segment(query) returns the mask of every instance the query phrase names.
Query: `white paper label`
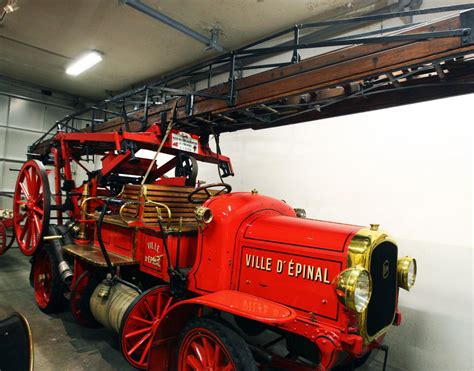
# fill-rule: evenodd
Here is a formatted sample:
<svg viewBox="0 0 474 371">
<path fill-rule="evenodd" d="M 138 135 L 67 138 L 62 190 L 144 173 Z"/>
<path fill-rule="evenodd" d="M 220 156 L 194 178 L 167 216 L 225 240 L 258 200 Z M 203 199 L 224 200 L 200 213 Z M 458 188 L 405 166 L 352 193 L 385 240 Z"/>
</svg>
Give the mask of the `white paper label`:
<svg viewBox="0 0 474 371">
<path fill-rule="evenodd" d="M 187 133 L 183 132 L 180 132 L 176 133 L 172 133 L 171 140 L 172 140 L 171 147 L 177 149 L 184 151 L 195 153 L 198 153 L 198 140 L 191 137 L 191 135 Z"/>
</svg>

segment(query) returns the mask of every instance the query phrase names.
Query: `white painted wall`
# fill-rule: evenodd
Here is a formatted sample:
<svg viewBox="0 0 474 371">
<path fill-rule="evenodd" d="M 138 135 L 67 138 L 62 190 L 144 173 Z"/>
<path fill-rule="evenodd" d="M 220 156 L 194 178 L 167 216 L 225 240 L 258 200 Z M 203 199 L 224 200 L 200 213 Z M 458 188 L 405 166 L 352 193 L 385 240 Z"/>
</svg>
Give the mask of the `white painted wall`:
<svg viewBox="0 0 474 371">
<path fill-rule="evenodd" d="M 26 160 L 28 147 L 52 127 L 56 121 L 75 111 L 73 100 L 60 97 L 43 95 L 38 93 L 39 89 L 27 85 L 17 86 L 12 83 L 6 83 L 0 78 L 0 192 L 13 193 L 18 171 Z M 0 208 L 12 209 L 12 199 L 1 196 L 0 201 Z M 78 127 L 86 124 L 82 121 L 76 123 Z M 50 176 L 51 187 L 53 187 L 53 180 Z M 73 165 L 74 172 L 77 166 Z"/>
<path fill-rule="evenodd" d="M 400 304 L 404 317 L 401 327 L 392 329 L 385 342 L 390 346 L 389 364 L 391 369 L 408 370 L 473 370 L 473 270 L 472 217 L 473 131 L 471 119 L 474 94 L 459 97 L 279 128 L 256 131 L 249 130 L 223 135 L 221 139 L 222 152 L 232 158 L 236 176 L 228 180 L 237 191 L 258 188 L 260 193 L 284 199 L 294 207 L 304 207 L 309 217 L 364 225 L 378 223 L 392 234 L 399 243 L 400 254 L 415 256 L 418 261 L 419 273 L 416 286 L 412 292 L 401 291 Z M 209 182 L 218 180 L 216 166 L 201 166 L 199 178 Z M 378 369 L 382 354 L 377 354 L 366 369 Z"/>
</svg>

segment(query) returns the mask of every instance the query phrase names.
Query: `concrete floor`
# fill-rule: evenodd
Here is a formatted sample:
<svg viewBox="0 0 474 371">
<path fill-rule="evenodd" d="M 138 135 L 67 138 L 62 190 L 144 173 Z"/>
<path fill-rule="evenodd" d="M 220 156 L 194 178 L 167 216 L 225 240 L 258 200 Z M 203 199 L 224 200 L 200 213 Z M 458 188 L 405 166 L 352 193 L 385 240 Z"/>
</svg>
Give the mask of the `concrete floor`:
<svg viewBox="0 0 474 371">
<path fill-rule="evenodd" d="M 34 344 L 34 362 L 36 370 L 99 370 L 103 371 L 114 370 L 135 370 L 123 359 L 118 346 L 118 336 L 110 330 L 102 329 L 88 329 L 76 324 L 69 310 L 61 314 L 51 315 L 45 314 L 38 309 L 35 302 L 33 290 L 29 283 L 30 262 L 28 257 L 23 256 L 17 248 L 12 248 L 4 256 L 0 257 L 0 318 L 4 318 L 12 312 L 19 312 L 26 316 L 32 329 Z M 359 371 L 382 370 L 383 352 L 374 352 L 368 362 Z M 388 366 L 387 371 L 397 370 Z"/>
<path fill-rule="evenodd" d="M 87 329 L 75 323 L 73 317 L 69 311 L 56 315 L 46 315 L 37 308 L 34 298 L 33 290 L 29 283 L 29 275 L 30 267 L 29 258 L 22 255 L 18 248 L 11 248 L 4 256 L 0 257 L 0 318 L 4 318 L 13 311 L 19 312 L 26 316 L 31 326 L 34 342 L 34 364 L 36 370 L 134 370 L 123 358 L 118 347 L 118 336 L 110 330 L 102 329 Z"/>
</svg>

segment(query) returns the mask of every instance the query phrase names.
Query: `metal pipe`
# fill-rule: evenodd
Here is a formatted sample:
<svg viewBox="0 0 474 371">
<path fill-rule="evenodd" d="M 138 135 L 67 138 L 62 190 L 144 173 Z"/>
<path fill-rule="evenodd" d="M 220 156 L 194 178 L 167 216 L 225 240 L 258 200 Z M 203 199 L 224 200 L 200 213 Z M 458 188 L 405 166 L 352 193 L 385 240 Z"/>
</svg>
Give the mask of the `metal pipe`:
<svg viewBox="0 0 474 371">
<path fill-rule="evenodd" d="M 301 44 L 297 47 L 300 49 L 308 49 L 321 47 L 338 46 L 357 44 L 377 44 L 393 42 L 418 41 L 429 40 L 435 38 L 446 38 L 467 36 L 471 34 L 471 29 L 467 28 L 445 31 L 429 32 L 406 34 L 399 34 L 391 36 L 386 36 L 362 38 L 328 40 L 306 44 Z M 262 48 L 258 48 L 243 52 L 237 59 L 251 58 L 256 55 L 265 54 L 272 54 L 276 52 L 284 52 L 293 50 L 294 46 L 291 45 L 287 46 L 283 46 Z"/>
<path fill-rule="evenodd" d="M 401 17 L 431 14 L 448 12 L 462 10 L 470 9 L 474 8 L 474 3 L 469 3 L 467 4 L 459 4 L 447 6 L 423 9 L 393 12 L 380 14 L 362 16 L 358 17 L 326 21 L 317 22 L 309 23 L 301 25 L 301 28 L 311 28 L 344 24 L 355 23 L 370 21 L 380 21 L 385 19 L 389 19 Z"/>
<path fill-rule="evenodd" d="M 72 270 L 69 265 L 64 258 L 63 253 L 63 245 L 60 241 L 60 239 L 54 239 L 50 240 L 49 248 L 56 258 L 57 268 L 62 282 L 68 286 L 72 283 L 73 275 Z M 55 236 L 63 237 L 56 228 L 55 226 L 49 226 L 49 232 L 51 237 Z"/>
<path fill-rule="evenodd" d="M 143 3 L 139 0 L 122 0 L 122 4 L 123 3 L 165 24 L 191 37 L 207 46 L 212 48 L 218 51 L 223 51 L 226 49 L 215 41 L 208 37 L 192 29 L 168 16 L 149 6 Z"/>
</svg>

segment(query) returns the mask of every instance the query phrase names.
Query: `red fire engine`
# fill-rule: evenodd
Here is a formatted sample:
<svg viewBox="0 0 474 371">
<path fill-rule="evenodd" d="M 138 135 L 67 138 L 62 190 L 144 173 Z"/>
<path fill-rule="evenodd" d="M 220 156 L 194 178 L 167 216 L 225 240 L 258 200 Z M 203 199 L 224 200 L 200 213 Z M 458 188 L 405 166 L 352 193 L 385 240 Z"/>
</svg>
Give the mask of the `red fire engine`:
<svg viewBox="0 0 474 371">
<path fill-rule="evenodd" d="M 21 168 L 15 188 L 13 226 L 20 250 L 32 258 L 31 279 L 39 308 L 48 313 L 63 310 L 68 301 L 75 320 L 86 327 L 105 326 L 117 332 L 124 357 L 134 367 L 155 370 L 250 370 L 267 368 L 328 370 L 337 367 L 353 367 L 364 362 L 373 348 L 386 349 L 380 344 L 392 325 L 400 325 L 402 318 L 398 305 L 399 287 L 409 291 L 416 281 L 416 261 L 399 253 L 395 240 L 374 224 L 368 227 L 308 219 L 303 209 L 295 209 L 283 201 L 252 192 L 234 192 L 223 179 L 234 174 L 230 159 L 220 153 L 219 134 L 248 128 L 261 129 L 470 92 L 472 88 L 474 40 L 471 31 L 474 11 L 470 10 L 427 24 L 417 25 L 377 39 L 366 33 L 360 37 L 331 39 L 315 43 L 300 43 L 299 30 L 330 25 L 341 20 L 296 26 L 258 42 L 166 77 L 155 83 L 120 95 L 64 118 L 28 149 L 29 161 Z M 197 182 L 197 162 L 215 163 L 221 181 L 213 185 Z M 300 61 L 298 49 L 360 44 Z M 429 13 L 426 9 L 352 19 L 349 23 Z M 257 65 L 255 61 L 285 51 L 293 52 L 291 62 Z M 294 34 L 294 42 L 270 49 L 264 44 L 289 32 Z M 212 85 L 213 73 L 229 72 L 228 83 Z M 240 79 L 236 72 L 254 68 L 266 71 Z M 207 78 L 208 88 L 191 92 L 188 87 Z M 155 159 L 145 159 L 136 153 L 143 149 L 155 151 Z M 161 152 L 172 156 L 169 161 L 157 167 L 156 158 Z M 467 8 L 469 4 L 434 9 L 432 13 Z M 209 147 L 212 136 L 216 140 L 215 152 Z M 82 179 L 74 171 L 82 168 Z"/>
<path fill-rule="evenodd" d="M 221 177 L 233 175 L 230 159 L 212 151 L 206 138 L 172 129 L 162 130 L 156 124 L 142 132 L 84 133 L 57 133 L 50 142 L 51 154 L 42 160 L 53 165 L 54 184 L 51 191 L 46 168 L 41 161 L 31 160 L 25 163 L 18 176 L 14 200 L 15 231 L 20 249 L 24 254 L 33 256 L 32 275 L 36 302 L 42 311 L 49 313 L 64 309 L 66 292 L 74 318 L 85 326 L 103 325 L 118 332 L 123 356 L 136 368 L 163 369 L 254 369 L 258 366 L 274 365 L 287 368 L 325 369 L 363 359 L 374 347 L 378 347 L 390 326 L 400 324 L 401 316 L 397 304 L 399 286 L 408 290 L 415 282 L 416 264 L 413 258 L 400 258 L 396 242 L 376 225 L 366 227 L 307 219 L 303 210 L 257 192 L 231 192 L 231 186 L 225 183 L 196 185 L 197 160 L 217 164 Z M 249 336 L 261 334 L 266 329 L 285 345 L 290 357 L 284 357 L 249 341 Z M 129 143 L 134 143 L 137 149 L 146 148 L 173 155 L 172 159 L 159 168 L 153 160 L 136 157 Z M 82 160 L 86 154 L 102 155 L 100 170 L 90 171 Z M 73 179 L 72 162 L 86 169 L 87 179 L 77 185 Z M 57 226 L 52 223 L 51 210 L 56 211 Z M 57 205 L 49 204 L 52 191 Z M 174 168 L 176 177 L 164 176 Z M 66 211 L 68 220 L 62 220 Z"/>
</svg>

